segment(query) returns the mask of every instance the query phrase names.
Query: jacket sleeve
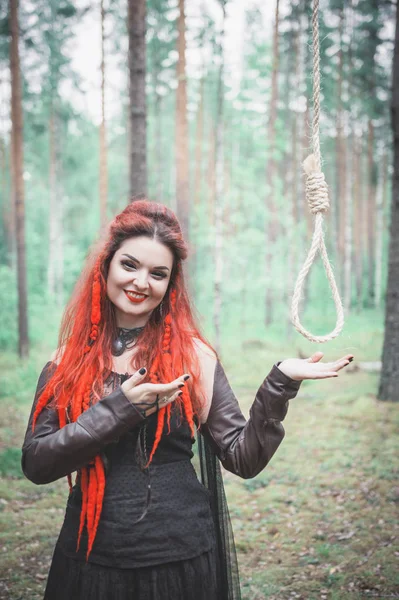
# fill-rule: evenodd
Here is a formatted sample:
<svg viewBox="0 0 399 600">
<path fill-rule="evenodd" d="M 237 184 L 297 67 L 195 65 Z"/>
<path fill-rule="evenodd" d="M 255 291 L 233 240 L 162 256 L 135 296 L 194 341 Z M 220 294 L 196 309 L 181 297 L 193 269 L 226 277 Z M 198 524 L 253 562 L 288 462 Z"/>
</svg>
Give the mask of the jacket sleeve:
<svg viewBox="0 0 399 600">
<path fill-rule="evenodd" d="M 36 484 L 43 484 L 51 482 L 69 474 L 90 462 L 102 449 L 106 445 L 116 440 L 138 424 L 145 418 L 126 397 L 120 387 L 99 401 L 79 416 L 76 422 L 70 423 L 60 429 L 57 411 L 48 407 L 44 408 L 37 419 L 34 432 L 32 432 L 33 415 L 41 392 L 50 375 L 48 371 L 55 366 L 49 361 L 40 375 L 25 437 L 22 449 L 22 469 L 26 477 Z"/>
<path fill-rule="evenodd" d="M 207 421 L 201 426 L 200 431 L 208 440 L 225 468 L 229 471 L 245 479 L 254 477 L 268 464 L 284 437 L 285 433 L 282 422 L 288 411 L 288 401 L 296 396 L 301 383 L 286 376 L 278 367 L 281 361 L 274 365 L 258 390 L 251 408 L 248 422 L 244 417 L 220 361 L 218 359 L 215 371 L 212 401 Z"/>
</svg>

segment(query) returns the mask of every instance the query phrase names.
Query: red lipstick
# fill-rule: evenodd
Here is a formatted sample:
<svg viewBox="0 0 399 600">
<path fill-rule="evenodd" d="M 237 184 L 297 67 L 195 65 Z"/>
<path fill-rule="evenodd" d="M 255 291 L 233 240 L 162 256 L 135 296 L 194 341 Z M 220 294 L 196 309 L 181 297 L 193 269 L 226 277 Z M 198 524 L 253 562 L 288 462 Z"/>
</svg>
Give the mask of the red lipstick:
<svg viewBox="0 0 399 600">
<path fill-rule="evenodd" d="M 130 294 L 124 290 L 124 292 L 129 301 L 133 303 L 142 303 L 145 299 L 146 301 L 147 296 L 145 296 L 145 295 L 140 298 L 134 297 Z"/>
</svg>

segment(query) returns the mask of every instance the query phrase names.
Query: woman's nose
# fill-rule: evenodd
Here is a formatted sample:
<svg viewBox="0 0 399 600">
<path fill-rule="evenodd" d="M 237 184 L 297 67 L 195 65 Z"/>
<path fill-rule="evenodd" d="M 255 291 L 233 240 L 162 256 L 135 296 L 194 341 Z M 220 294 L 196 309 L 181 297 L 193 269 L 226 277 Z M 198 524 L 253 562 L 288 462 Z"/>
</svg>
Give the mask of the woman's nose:
<svg viewBox="0 0 399 600">
<path fill-rule="evenodd" d="M 136 275 L 133 279 L 133 284 L 135 288 L 139 291 L 145 291 L 148 287 L 148 278 L 146 274 L 142 273 L 143 274 L 136 274 Z"/>
</svg>

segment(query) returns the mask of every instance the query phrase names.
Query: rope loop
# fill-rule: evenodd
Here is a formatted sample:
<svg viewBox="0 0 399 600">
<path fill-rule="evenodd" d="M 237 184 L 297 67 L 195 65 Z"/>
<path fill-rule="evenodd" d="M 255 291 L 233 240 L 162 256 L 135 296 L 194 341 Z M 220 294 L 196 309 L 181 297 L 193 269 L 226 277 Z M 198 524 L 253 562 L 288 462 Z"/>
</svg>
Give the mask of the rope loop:
<svg viewBox="0 0 399 600">
<path fill-rule="evenodd" d="M 313 153 L 305 159 L 303 166 L 307 176 L 306 185 L 306 197 L 311 213 L 315 215 L 315 226 L 311 246 L 304 264 L 299 274 L 295 285 L 291 308 L 291 320 L 295 328 L 310 341 L 324 343 L 338 336 L 344 325 L 344 316 L 343 307 L 328 256 L 324 240 L 323 227 L 323 216 L 329 209 L 328 187 L 321 169 L 321 157 L 319 131 L 320 109 L 320 64 L 318 18 L 319 0 L 313 0 L 312 32 L 313 36 L 313 118 L 312 129 Z M 320 252 L 333 296 L 337 314 L 336 325 L 332 332 L 323 336 L 316 336 L 306 330 L 302 325 L 299 318 L 299 308 L 304 282 L 316 257 L 318 251 Z"/>
<path fill-rule="evenodd" d="M 323 343 L 331 340 L 338 336 L 342 330 L 344 325 L 344 318 L 343 307 L 328 256 L 324 240 L 323 227 L 323 213 L 319 212 L 315 218 L 315 227 L 311 246 L 308 255 L 296 281 L 291 308 L 291 320 L 296 330 L 310 341 L 318 343 Z M 323 336 L 315 336 L 304 328 L 301 323 L 299 317 L 299 304 L 301 299 L 304 282 L 310 270 L 318 251 L 320 252 L 329 283 L 331 288 L 337 314 L 336 326 L 332 332 Z"/>
</svg>

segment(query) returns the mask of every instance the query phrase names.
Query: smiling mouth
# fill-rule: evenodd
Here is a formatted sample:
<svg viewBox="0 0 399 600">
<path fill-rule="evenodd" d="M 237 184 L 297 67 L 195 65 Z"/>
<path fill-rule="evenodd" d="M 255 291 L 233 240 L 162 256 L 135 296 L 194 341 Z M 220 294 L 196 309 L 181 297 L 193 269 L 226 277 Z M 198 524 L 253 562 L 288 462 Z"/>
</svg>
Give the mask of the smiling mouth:
<svg viewBox="0 0 399 600">
<path fill-rule="evenodd" d="M 124 291 L 128 299 L 132 302 L 137 303 L 142 302 L 148 297 L 145 295 L 132 292 L 125 290 Z"/>
</svg>

